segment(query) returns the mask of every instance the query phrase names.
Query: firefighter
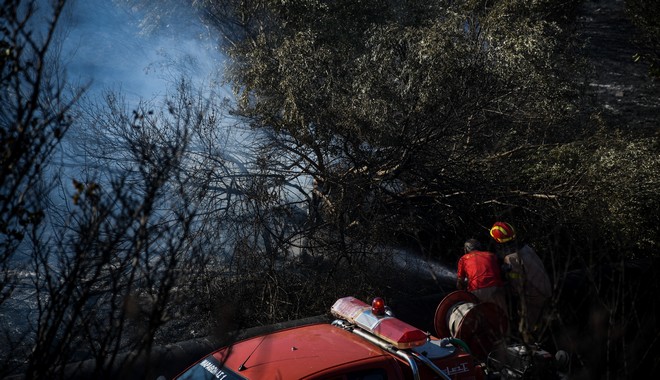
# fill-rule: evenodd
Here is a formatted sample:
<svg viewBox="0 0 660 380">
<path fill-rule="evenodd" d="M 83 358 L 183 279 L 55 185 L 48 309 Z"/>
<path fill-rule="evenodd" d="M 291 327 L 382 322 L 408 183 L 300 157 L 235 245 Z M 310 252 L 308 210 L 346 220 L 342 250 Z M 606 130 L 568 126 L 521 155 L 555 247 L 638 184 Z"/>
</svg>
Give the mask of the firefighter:
<svg viewBox="0 0 660 380">
<path fill-rule="evenodd" d="M 507 308 L 505 291 L 499 264 L 497 256 L 491 252 L 483 250 L 479 241 L 475 239 L 469 239 L 464 244 L 464 253 L 458 261 L 457 270 L 457 289 L 461 290 L 465 289 L 473 294 L 482 302 L 489 302 L 494 303 L 500 307 L 503 313 L 507 314 Z"/>
<path fill-rule="evenodd" d="M 495 222 L 490 231 L 490 235 L 496 244 L 496 250 L 503 263 L 502 268 L 509 295 L 516 307 L 519 318 L 518 325 L 518 331 L 526 343 L 533 343 L 541 326 L 543 313 L 548 306 L 552 293 L 552 287 L 549 277 L 541 260 L 532 247 L 517 240 L 515 230 L 511 224 L 504 222 Z"/>
</svg>

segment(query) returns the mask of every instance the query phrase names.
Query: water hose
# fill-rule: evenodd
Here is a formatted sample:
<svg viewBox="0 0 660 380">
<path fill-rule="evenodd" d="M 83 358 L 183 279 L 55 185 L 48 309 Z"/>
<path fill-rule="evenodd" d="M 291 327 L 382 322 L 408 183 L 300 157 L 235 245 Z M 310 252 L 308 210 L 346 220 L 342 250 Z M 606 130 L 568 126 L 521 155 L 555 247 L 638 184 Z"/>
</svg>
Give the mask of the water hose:
<svg viewBox="0 0 660 380">
<path fill-rule="evenodd" d="M 455 346 L 459 346 L 465 351 L 469 354 L 472 355 L 472 353 L 467 344 L 463 341 L 457 338 L 447 337 L 441 339 L 441 346 L 444 347 L 448 344 L 451 344 Z"/>
</svg>

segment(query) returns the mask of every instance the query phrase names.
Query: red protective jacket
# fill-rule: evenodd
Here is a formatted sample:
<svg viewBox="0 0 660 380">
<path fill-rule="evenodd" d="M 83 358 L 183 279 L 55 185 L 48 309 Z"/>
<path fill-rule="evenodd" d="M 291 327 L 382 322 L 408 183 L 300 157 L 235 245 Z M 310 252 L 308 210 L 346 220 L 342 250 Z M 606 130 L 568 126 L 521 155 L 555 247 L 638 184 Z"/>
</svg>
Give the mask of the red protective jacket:
<svg viewBox="0 0 660 380">
<path fill-rule="evenodd" d="M 467 290 L 471 291 L 488 287 L 504 285 L 497 257 L 493 253 L 485 251 L 471 251 L 460 258 L 458 263 L 457 272 L 458 279 L 467 278 Z"/>
</svg>

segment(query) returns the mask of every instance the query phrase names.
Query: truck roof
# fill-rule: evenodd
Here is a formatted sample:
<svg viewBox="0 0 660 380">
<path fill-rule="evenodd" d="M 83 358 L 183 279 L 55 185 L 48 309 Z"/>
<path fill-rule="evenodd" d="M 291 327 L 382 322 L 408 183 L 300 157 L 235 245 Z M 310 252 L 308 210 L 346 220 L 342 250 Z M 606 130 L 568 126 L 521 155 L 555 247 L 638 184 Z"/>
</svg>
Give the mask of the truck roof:
<svg viewBox="0 0 660 380">
<path fill-rule="evenodd" d="M 326 323 L 319 323 L 291 328 L 240 341 L 215 352 L 195 365 L 201 365 L 207 371 L 221 377 L 230 371 L 239 377 L 227 374 L 227 379 L 239 378 L 252 379 L 302 379 L 333 368 L 363 361 L 389 361 L 393 358 L 382 349 L 349 332 Z"/>
</svg>

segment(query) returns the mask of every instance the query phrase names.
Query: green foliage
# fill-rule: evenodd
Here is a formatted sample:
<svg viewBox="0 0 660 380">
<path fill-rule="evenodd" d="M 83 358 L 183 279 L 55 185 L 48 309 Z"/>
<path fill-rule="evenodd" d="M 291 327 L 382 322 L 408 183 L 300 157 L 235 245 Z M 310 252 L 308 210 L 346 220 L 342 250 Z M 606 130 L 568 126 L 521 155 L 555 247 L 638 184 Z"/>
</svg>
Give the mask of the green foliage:
<svg viewBox="0 0 660 380">
<path fill-rule="evenodd" d="M 657 154 L 658 146 L 657 136 L 632 139 L 628 136 L 616 133 L 599 132 L 587 141 L 559 145 L 534 157 L 533 165 L 528 166 L 525 173 L 531 182 L 545 185 L 545 192 L 555 194 L 554 200 L 558 206 L 555 213 L 547 213 L 549 209 L 544 209 L 545 217 L 568 230 L 573 239 L 571 244 L 584 249 L 586 254 L 580 260 L 590 261 L 630 259 L 648 255 L 657 247 L 660 231 L 657 214 L 660 198 L 660 161 Z M 561 230 L 552 231 L 561 235 Z"/>
<path fill-rule="evenodd" d="M 556 21 L 557 8 L 549 2 L 508 1 L 496 2 L 423 2 L 342 1 L 332 2 L 296 1 L 242 1 L 229 11 L 211 2 L 208 9 L 214 20 L 233 20 L 227 52 L 232 59 L 228 74 L 240 98 L 238 112 L 259 128 L 273 131 L 272 136 L 287 153 L 301 158 L 301 171 L 323 184 L 326 200 L 334 206 L 325 219 L 338 221 L 370 236 L 401 234 L 414 235 L 423 230 L 470 229 L 483 214 L 499 215 L 507 209 L 527 206 L 531 194 L 536 194 L 537 184 L 525 182 L 516 166 L 524 167 L 529 154 L 545 144 L 570 141 L 575 131 L 565 123 L 573 116 L 580 99 L 573 76 L 580 70 L 580 62 L 574 58 L 573 44 Z"/>
<path fill-rule="evenodd" d="M 587 172 L 593 192 L 593 206 L 599 208 L 607 238 L 605 242 L 615 249 L 633 254 L 637 252 L 649 253 L 660 244 L 660 226 L 657 211 L 660 207 L 660 158 L 657 153 L 660 146 L 657 137 L 630 141 L 616 137 L 611 144 L 606 144 L 596 149 Z"/>
<path fill-rule="evenodd" d="M 649 65 L 649 75 L 655 79 L 660 79 L 660 20 L 657 15 L 660 14 L 660 2 L 656 1 L 632 0 L 626 0 L 626 10 L 630 18 L 639 31 L 636 37 L 637 47 L 639 51 L 633 58 L 637 60 L 642 59 Z"/>
</svg>

